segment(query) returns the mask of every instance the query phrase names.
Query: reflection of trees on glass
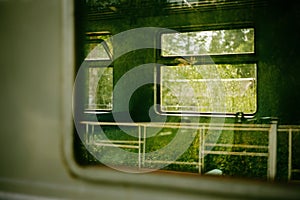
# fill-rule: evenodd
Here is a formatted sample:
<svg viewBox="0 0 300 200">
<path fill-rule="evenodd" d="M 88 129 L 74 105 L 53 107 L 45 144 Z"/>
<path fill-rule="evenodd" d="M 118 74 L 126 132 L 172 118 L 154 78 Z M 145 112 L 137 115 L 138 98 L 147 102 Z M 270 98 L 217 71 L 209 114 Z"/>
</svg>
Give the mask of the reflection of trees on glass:
<svg viewBox="0 0 300 200">
<path fill-rule="evenodd" d="M 243 29 L 221 30 L 206 31 L 196 32 L 178 33 L 162 34 L 162 56 L 181 56 L 200 55 L 204 55 L 208 54 L 210 55 L 227 54 L 254 53 L 254 29 Z"/>
<path fill-rule="evenodd" d="M 212 34 L 212 37 L 209 51 L 212 52 L 218 52 L 221 54 L 226 54 L 247 53 L 254 53 L 254 29 L 252 28 L 250 29 L 241 29 L 225 30 L 221 30 L 216 32 Z"/>
<path fill-rule="evenodd" d="M 91 35 L 87 35 L 87 39 L 84 50 L 85 56 L 85 60 L 109 60 L 110 58 L 108 54 L 108 50 L 110 54 L 112 51 L 112 44 L 110 40 L 110 35 L 105 34 L 103 35 L 95 35 L 98 33 L 91 33 Z M 106 49 L 104 48 L 107 47 Z"/>
<path fill-rule="evenodd" d="M 163 66 L 161 69 L 161 102 L 162 110 L 171 112 L 188 111 L 198 112 L 237 113 L 235 112 L 254 113 L 256 110 L 256 64 L 222 64 L 194 65 L 191 63 L 187 65 L 169 66 Z M 207 31 L 186 33 L 166 34 L 162 35 L 162 56 L 181 56 L 214 55 L 241 54 L 254 53 L 254 29 L 235 29 L 231 30 Z"/>
<path fill-rule="evenodd" d="M 88 68 L 88 74 L 87 83 L 88 91 L 87 104 L 86 108 L 89 109 L 95 110 L 99 109 L 103 110 L 112 109 L 113 85 L 113 67 L 107 67 L 103 64 L 103 60 L 104 61 L 110 60 L 110 56 L 107 54 L 110 54 L 112 48 L 111 43 L 108 39 L 110 35 L 93 35 L 88 38 L 88 42 L 85 46 L 85 51 L 86 55 L 85 62 L 89 63 L 93 67 Z M 105 40 L 105 45 L 102 41 Z M 106 44 L 107 49 L 104 48 Z"/>
<path fill-rule="evenodd" d="M 88 44 L 87 43 L 88 54 L 85 59 L 86 60 L 108 60 L 110 59 L 105 49 L 104 49 L 102 44 L 92 43 Z"/>
<path fill-rule="evenodd" d="M 89 68 L 88 90 L 88 109 L 112 109 L 112 103 L 113 81 L 112 68 L 110 67 L 108 68 Z"/>
<path fill-rule="evenodd" d="M 252 113 L 256 112 L 256 68 L 255 64 L 223 64 L 221 65 L 198 65 L 176 66 L 165 66 L 161 68 L 162 89 L 161 102 L 163 111 L 184 111 L 207 112 L 222 112 L 235 113 L 237 112 Z M 210 76 L 204 72 L 217 72 L 219 77 L 220 78 L 209 78 Z"/>
</svg>

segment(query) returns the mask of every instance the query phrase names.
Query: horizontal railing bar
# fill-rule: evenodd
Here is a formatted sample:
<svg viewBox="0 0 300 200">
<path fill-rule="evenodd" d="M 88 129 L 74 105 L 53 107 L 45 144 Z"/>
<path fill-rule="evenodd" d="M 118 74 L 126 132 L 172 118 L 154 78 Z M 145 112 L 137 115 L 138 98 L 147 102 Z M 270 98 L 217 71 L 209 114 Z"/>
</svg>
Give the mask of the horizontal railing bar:
<svg viewBox="0 0 300 200">
<path fill-rule="evenodd" d="M 131 141 L 127 140 L 97 140 L 97 142 L 104 143 L 118 143 L 131 144 L 135 144 L 144 143 L 144 141 L 135 141 L 129 140 Z"/>
<path fill-rule="evenodd" d="M 276 130 L 279 132 L 287 132 L 291 130 L 293 132 L 300 132 L 300 128 L 280 128 Z"/>
<path fill-rule="evenodd" d="M 291 128 L 294 129 L 292 128 L 300 129 L 300 125 L 278 125 L 278 129 L 285 128 Z"/>
<path fill-rule="evenodd" d="M 263 153 L 247 152 L 235 152 L 219 151 L 209 151 L 205 150 L 204 153 L 204 154 L 208 154 L 223 155 L 233 155 L 248 156 L 257 156 L 268 157 L 269 154 L 267 153 Z"/>
<path fill-rule="evenodd" d="M 128 122 L 101 122 L 85 121 L 81 121 L 82 124 L 95 125 L 116 125 L 133 126 L 158 127 L 163 127 L 176 126 L 177 128 L 180 127 L 188 127 L 201 128 L 220 127 L 236 127 L 234 128 L 243 127 L 251 127 L 264 128 L 268 128 L 271 126 L 268 124 L 233 124 L 223 123 L 225 124 L 219 123 L 190 123 L 184 122 L 180 123 L 172 122 L 136 122 L 132 123 Z"/>
<path fill-rule="evenodd" d="M 264 149 L 268 149 L 268 146 L 256 145 L 251 145 L 235 144 L 219 144 L 205 143 L 205 146 L 220 147 L 235 147 L 250 148 Z"/>
<path fill-rule="evenodd" d="M 179 164 L 184 165 L 199 165 L 199 163 L 197 162 L 186 162 L 176 161 L 172 161 L 156 160 L 144 160 L 144 162 L 150 163 L 165 164 L 176 164 L 181 165 Z"/>
<path fill-rule="evenodd" d="M 167 122 L 162 124 L 171 125 L 177 124 L 182 125 L 191 125 L 201 127 L 209 127 L 213 126 L 226 127 L 232 127 L 230 126 L 237 127 L 270 127 L 270 125 L 268 124 L 240 124 L 224 123 L 193 123 L 195 122 L 187 123 L 186 122 L 182 123 Z M 148 123 L 151 124 L 156 124 L 156 122 L 152 122 L 154 123 Z"/>
<path fill-rule="evenodd" d="M 267 128 L 258 128 L 250 127 L 246 128 L 230 127 L 205 127 L 207 128 L 200 127 L 184 126 L 177 126 L 163 125 L 162 128 L 174 128 L 189 129 L 193 129 L 197 130 L 201 129 L 210 130 L 220 130 L 224 131 L 228 130 L 235 131 L 262 131 L 266 132 L 270 130 Z M 152 126 L 153 127 L 160 127 L 158 126 Z M 150 127 L 150 126 L 146 126 L 146 127 Z"/>
<path fill-rule="evenodd" d="M 111 125 L 116 126 L 116 125 L 131 126 L 137 127 L 140 126 L 140 125 L 136 123 L 132 123 L 118 122 L 97 122 L 85 121 L 80 122 L 83 124 L 90 125 L 109 125 L 107 126 Z"/>
<path fill-rule="evenodd" d="M 241 128 L 235 127 L 209 127 L 208 130 L 229 130 L 244 131 L 265 131 L 263 132 L 269 131 L 269 128 L 263 128 L 247 127 L 239 127 Z"/>
<path fill-rule="evenodd" d="M 215 79 L 209 78 L 203 78 L 201 79 L 173 79 L 163 80 L 166 82 L 210 82 L 208 81 L 215 82 L 219 82 L 221 81 L 226 82 L 235 81 L 233 82 L 242 81 L 253 81 L 256 79 L 254 78 L 213 78 Z"/>
<path fill-rule="evenodd" d="M 193 126 L 193 124 L 181 125 L 173 124 L 175 125 L 169 124 L 160 124 L 162 125 L 154 124 L 143 124 L 143 126 L 148 127 L 155 127 L 170 128 L 174 128 L 191 129 L 195 129 L 200 130 L 198 129 L 213 130 L 236 130 L 259 131 L 269 131 L 270 126 L 266 127 L 261 127 L 253 126 L 245 127 L 247 126 L 242 127 L 232 126 L 225 126 L 227 125 L 221 126 L 212 126 L 214 125 L 202 127 L 201 125 L 197 126 Z"/>
<path fill-rule="evenodd" d="M 135 149 L 139 149 L 139 146 L 129 145 L 114 144 L 104 143 L 100 143 L 96 142 L 92 145 L 100 146 L 115 147 L 128 148 Z"/>
</svg>

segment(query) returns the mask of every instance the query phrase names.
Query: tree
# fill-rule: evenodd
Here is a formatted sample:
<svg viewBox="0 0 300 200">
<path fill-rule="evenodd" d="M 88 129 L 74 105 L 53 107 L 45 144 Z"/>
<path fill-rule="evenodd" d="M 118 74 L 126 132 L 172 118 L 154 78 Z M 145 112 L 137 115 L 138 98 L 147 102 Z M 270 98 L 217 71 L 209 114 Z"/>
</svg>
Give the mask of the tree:
<svg viewBox="0 0 300 200">
<path fill-rule="evenodd" d="M 220 108 L 216 108 L 217 104 L 213 101 L 225 101 L 225 112 L 230 113 L 242 112 L 247 113 L 254 113 L 256 109 L 256 64 L 224 64 L 195 65 L 189 62 L 182 64 L 182 63 L 177 66 L 167 66 L 162 68 L 162 105 L 168 111 L 184 111 L 213 112 L 222 110 L 222 102 Z M 163 56 L 187 56 L 212 55 L 224 55 L 242 53 L 249 53 L 254 52 L 254 29 L 234 29 L 232 30 L 222 30 L 167 34 L 162 36 L 162 48 Z M 220 79 L 225 95 L 212 91 L 219 87 L 214 83 Z"/>
</svg>

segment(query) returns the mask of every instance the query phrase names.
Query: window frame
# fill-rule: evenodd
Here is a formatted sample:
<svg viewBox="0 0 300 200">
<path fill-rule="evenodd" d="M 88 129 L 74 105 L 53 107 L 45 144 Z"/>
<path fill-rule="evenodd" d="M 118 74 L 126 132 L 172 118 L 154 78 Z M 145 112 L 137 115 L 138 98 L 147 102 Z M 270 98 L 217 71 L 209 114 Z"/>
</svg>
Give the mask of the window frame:
<svg viewBox="0 0 300 200">
<path fill-rule="evenodd" d="M 100 32 L 87 32 L 86 35 L 85 45 L 84 46 L 91 44 L 97 44 L 102 45 L 105 51 L 109 58 L 107 59 L 84 59 L 85 65 L 87 69 L 95 68 L 112 68 L 112 88 L 113 86 L 113 49 L 109 49 L 109 47 L 106 41 L 107 40 L 100 39 L 96 37 L 101 36 L 110 36 L 107 38 L 110 38 L 112 34 L 108 31 L 102 31 Z M 111 102 L 111 108 L 105 109 L 100 108 L 100 109 L 89 108 L 89 103 L 87 99 L 86 102 L 84 108 L 84 113 L 87 114 L 100 114 L 112 112 L 113 108 L 113 91 L 111 94 L 112 101 Z M 88 93 L 89 88 L 89 81 L 85 86 L 87 93 Z M 87 70 L 87 78 L 89 75 L 89 71 Z M 88 99 L 88 94 L 87 95 L 86 99 L 87 98 Z"/>
<path fill-rule="evenodd" d="M 161 86 L 162 81 L 161 70 L 164 66 L 174 66 L 179 64 L 175 59 L 183 58 L 190 61 L 192 57 L 201 62 L 199 63 L 192 63 L 195 65 L 201 65 L 212 64 L 212 60 L 214 64 L 255 64 L 256 70 L 256 75 L 255 73 L 256 81 L 256 110 L 252 113 L 243 113 L 244 118 L 253 118 L 256 114 L 258 110 L 258 96 L 259 92 L 258 87 L 258 73 L 259 69 L 257 55 L 256 33 L 256 29 L 253 24 L 237 24 L 230 26 L 223 26 L 195 28 L 185 28 L 177 30 L 180 33 L 196 32 L 207 31 L 232 30 L 233 29 L 253 29 L 254 33 L 254 46 L 253 53 L 219 54 L 191 55 L 173 56 L 162 56 L 162 34 L 171 34 L 168 32 L 159 33 L 157 40 L 156 62 L 160 64 L 156 66 L 155 71 L 155 78 L 156 82 L 155 91 L 155 98 L 156 112 L 160 114 L 160 115 L 179 116 L 185 115 L 189 116 L 220 117 L 234 117 L 241 112 L 234 113 L 224 112 L 226 113 L 216 112 L 208 112 L 186 111 L 163 111 L 161 104 L 162 99 Z"/>
</svg>

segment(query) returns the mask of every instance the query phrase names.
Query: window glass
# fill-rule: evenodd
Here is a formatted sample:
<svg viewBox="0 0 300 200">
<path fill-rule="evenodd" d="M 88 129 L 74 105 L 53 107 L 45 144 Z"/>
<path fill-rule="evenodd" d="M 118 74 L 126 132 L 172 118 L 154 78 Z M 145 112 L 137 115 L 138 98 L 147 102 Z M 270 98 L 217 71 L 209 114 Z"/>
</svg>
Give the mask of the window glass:
<svg viewBox="0 0 300 200">
<path fill-rule="evenodd" d="M 242 54 L 243 53 L 254 53 L 254 28 L 248 28 L 246 29 L 217 30 L 206 31 L 192 32 L 163 34 L 161 37 L 162 56 L 180 56 L 203 55 Z"/>
<path fill-rule="evenodd" d="M 89 68 L 88 71 L 88 103 L 86 107 L 87 110 L 111 110 L 112 108 L 113 86 L 113 71 L 112 67 L 107 67 L 109 68 Z"/>
<path fill-rule="evenodd" d="M 113 88 L 113 69 L 111 66 L 107 66 L 107 61 L 111 61 L 112 57 L 112 45 L 110 39 L 111 34 L 104 32 L 91 32 L 86 34 L 85 54 L 86 56 L 84 61 L 88 63 L 86 85 L 86 91 L 87 97 L 85 107 L 86 112 L 97 110 L 112 110 Z"/>
<path fill-rule="evenodd" d="M 253 114 L 256 110 L 256 64 L 221 64 L 217 65 L 197 65 L 175 66 L 161 66 L 161 109 L 164 112 L 183 112 L 218 113 L 233 113 L 242 112 L 246 114 Z M 217 75 L 212 76 L 210 73 L 216 70 Z"/>
<path fill-rule="evenodd" d="M 87 47 L 88 54 L 86 58 L 84 59 L 87 60 L 110 60 L 110 58 L 103 45 L 101 44 L 94 43 L 90 43 L 89 45 L 88 43 L 86 49 Z"/>
</svg>

